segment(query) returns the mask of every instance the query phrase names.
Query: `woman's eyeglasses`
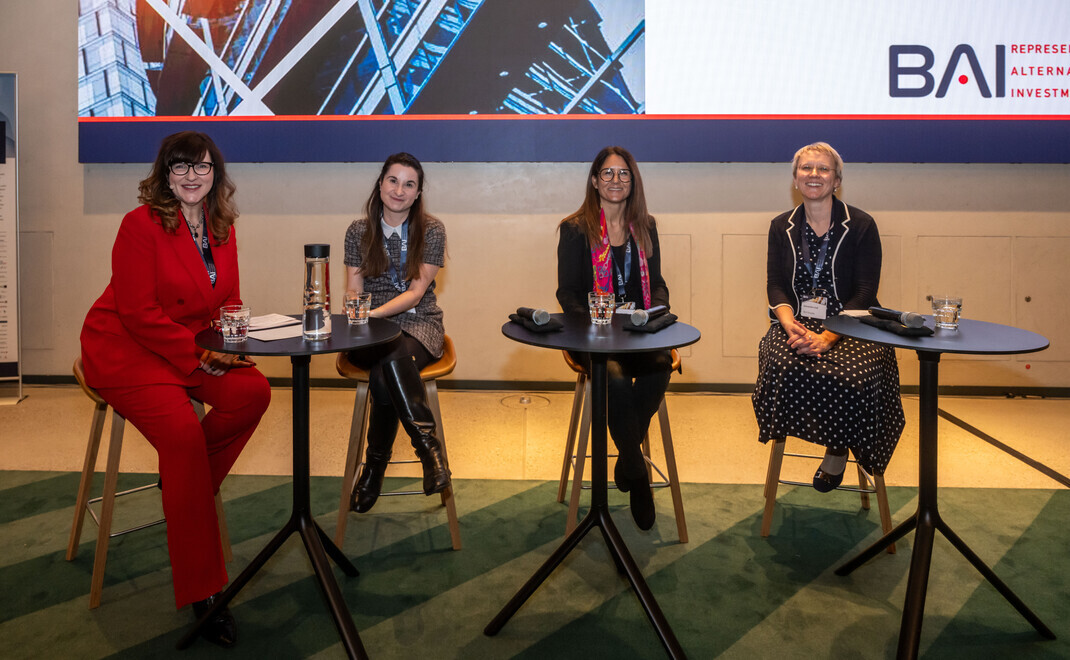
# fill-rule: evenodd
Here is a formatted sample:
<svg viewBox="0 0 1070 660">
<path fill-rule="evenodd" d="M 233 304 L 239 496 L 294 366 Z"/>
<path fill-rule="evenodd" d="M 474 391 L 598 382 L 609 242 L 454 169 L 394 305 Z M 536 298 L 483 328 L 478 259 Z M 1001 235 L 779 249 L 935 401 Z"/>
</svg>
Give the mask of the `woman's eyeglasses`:
<svg viewBox="0 0 1070 660">
<path fill-rule="evenodd" d="M 172 173 L 176 175 L 186 175 L 191 168 L 198 175 L 206 175 L 212 171 L 213 163 L 201 161 L 196 163 L 182 162 L 175 162 L 170 164 L 169 168 Z"/>
<path fill-rule="evenodd" d="M 630 170 L 626 169 L 621 169 L 605 168 L 599 171 L 599 177 L 602 181 L 607 182 L 613 181 L 615 174 L 621 183 L 626 183 L 630 182 L 632 176 Z"/>
</svg>

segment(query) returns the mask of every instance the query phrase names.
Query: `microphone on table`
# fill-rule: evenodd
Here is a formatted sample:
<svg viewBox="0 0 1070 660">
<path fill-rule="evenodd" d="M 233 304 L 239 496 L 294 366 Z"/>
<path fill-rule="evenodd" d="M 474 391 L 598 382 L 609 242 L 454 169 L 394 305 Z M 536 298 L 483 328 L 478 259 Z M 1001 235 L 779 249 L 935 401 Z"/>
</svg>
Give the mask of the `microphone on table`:
<svg viewBox="0 0 1070 660">
<path fill-rule="evenodd" d="M 633 311 L 630 316 L 631 323 L 635 326 L 643 326 L 649 321 L 654 319 L 667 313 L 667 307 L 663 305 L 658 305 L 645 310 L 641 309 Z"/>
<path fill-rule="evenodd" d="M 871 315 L 877 318 L 888 320 L 896 321 L 907 327 L 914 328 L 921 328 L 924 324 L 924 317 L 914 312 L 904 312 L 887 308 L 873 306 L 868 309 Z"/>
<path fill-rule="evenodd" d="M 517 315 L 530 320 L 539 326 L 544 325 L 550 320 L 550 315 L 548 311 L 541 309 L 536 309 L 525 307 L 521 307 L 517 309 Z"/>
</svg>

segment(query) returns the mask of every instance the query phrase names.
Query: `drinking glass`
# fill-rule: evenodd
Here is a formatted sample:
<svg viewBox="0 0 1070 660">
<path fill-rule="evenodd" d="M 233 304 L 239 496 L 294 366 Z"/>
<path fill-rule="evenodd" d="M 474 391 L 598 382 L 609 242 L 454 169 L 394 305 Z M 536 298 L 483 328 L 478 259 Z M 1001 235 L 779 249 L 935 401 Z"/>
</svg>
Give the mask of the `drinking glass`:
<svg viewBox="0 0 1070 660">
<path fill-rule="evenodd" d="M 250 307 L 242 305 L 227 305 L 220 308 L 220 328 L 225 343 L 232 343 L 244 341 L 247 339 L 251 313 Z"/>
<path fill-rule="evenodd" d="M 962 303 L 962 298 L 957 296 L 939 295 L 932 295 L 932 309 L 936 327 L 951 330 L 957 330 L 961 313 Z"/>
<path fill-rule="evenodd" d="M 599 325 L 607 325 L 611 323 L 612 315 L 614 310 L 615 296 L 612 294 L 601 294 L 597 292 L 592 292 L 588 294 L 589 311 L 592 324 Z"/>
</svg>

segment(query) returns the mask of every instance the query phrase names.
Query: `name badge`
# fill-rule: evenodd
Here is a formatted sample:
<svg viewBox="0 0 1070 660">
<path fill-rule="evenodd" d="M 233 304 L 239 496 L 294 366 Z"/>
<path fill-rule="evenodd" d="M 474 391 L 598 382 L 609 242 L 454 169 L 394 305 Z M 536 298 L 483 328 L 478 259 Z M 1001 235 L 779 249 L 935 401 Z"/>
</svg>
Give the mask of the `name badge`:
<svg viewBox="0 0 1070 660">
<path fill-rule="evenodd" d="M 822 320 L 826 319 L 827 315 L 827 297 L 823 290 L 817 290 L 807 299 L 802 302 L 800 312 L 801 316 L 808 318 Z"/>
<path fill-rule="evenodd" d="M 635 302 L 626 302 L 622 303 L 616 307 L 616 311 L 621 312 L 629 312 L 634 311 L 636 306 Z"/>
</svg>

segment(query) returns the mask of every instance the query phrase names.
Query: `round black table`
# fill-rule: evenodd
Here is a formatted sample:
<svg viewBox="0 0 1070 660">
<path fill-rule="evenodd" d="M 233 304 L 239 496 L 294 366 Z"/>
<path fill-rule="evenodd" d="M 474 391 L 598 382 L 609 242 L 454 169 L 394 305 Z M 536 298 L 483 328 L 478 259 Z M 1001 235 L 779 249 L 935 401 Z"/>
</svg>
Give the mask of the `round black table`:
<svg viewBox="0 0 1070 660">
<path fill-rule="evenodd" d="M 692 344 L 700 339 L 700 331 L 689 325 L 677 322 L 655 333 L 633 332 L 622 330 L 623 323 L 630 323 L 626 315 L 615 314 L 610 325 L 594 326 L 587 315 L 553 314 L 565 327 L 559 332 L 535 333 L 511 321 L 502 326 L 502 334 L 515 341 L 539 347 L 589 353 L 591 357 L 592 412 L 591 433 L 591 508 L 587 515 L 487 626 L 484 631 L 487 636 L 494 636 L 588 532 L 596 527 L 600 528 L 617 568 L 626 574 L 641 604 L 670 656 L 683 659 L 684 653 L 612 520 L 608 507 L 607 486 L 607 359 L 610 354 L 667 350 Z"/>
<path fill-rule="evenodd" d="M 300 337 L 268 341 L 253 339 L 235 343 L 224 343 L 222 335 L 214 330 L 205 330 L 194 337 L 198 346 L 216 352 L 257 356 L 290 356 L 292 366 L 293 428 L 293 508 L 291 518 L 242 573 L 232 582 L 215 603 L 178 642 L 177 649 L 187 648 L 196 637 L 202 625 L 228 604 L 292 533 L 299 533 L 317 578 L 349 657 L 364 658 L 368 657 L 328 562 L 328 556 L 349 576 L 358 576 L 358 571 L 313 519 L 310 508 L 309 407 L 309 368 L 311 355 L 335 353 L 388 343 L 401 335 L 399 325 L 376 317 L 363 325 L 349 325 L 345 315 L 332 314 L 332 337 L 319 341 L 308 341 Z"/>
<path fill-rule="evenodd" d="M 841 315 L 824 320 L 825 327 L 835 333 L 897 348 L 916 350 L 920 364 L 919 395 L 919 471 L 918 508 L 914 514 L 856 557 L 835 570 L 837 575 L 847 575 L 912 530 L 916 530 L 898 645 L 897 658 L 917 658 L 932 549 L 936 530 L 940 531 L 963 556 L 1045 637 L 1054 639 L 1055 635 L 1040 620 L 951 529 L 939 514 L 937 503 L 937 472 L 938 364 L 942 353 L 977 354 L 1016 354 L 1040 351 L 1048 347 L 1049 341 L 1039 334 L 1005 325 L 966 319 L 960 320 L 958 330 L 936 329 L 934 335 L 926 337 L 905 337 L 867 325 L 852 317 Z M 926 327 L 934 328 L 932 316 L 926 316 Z"/>
</svg>

